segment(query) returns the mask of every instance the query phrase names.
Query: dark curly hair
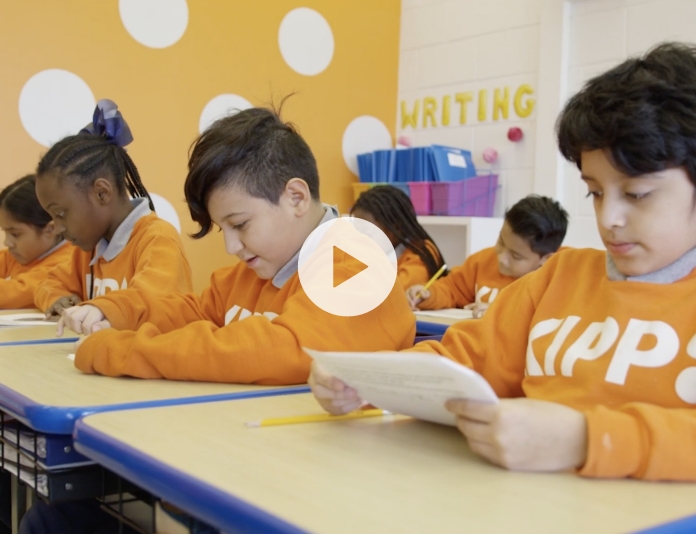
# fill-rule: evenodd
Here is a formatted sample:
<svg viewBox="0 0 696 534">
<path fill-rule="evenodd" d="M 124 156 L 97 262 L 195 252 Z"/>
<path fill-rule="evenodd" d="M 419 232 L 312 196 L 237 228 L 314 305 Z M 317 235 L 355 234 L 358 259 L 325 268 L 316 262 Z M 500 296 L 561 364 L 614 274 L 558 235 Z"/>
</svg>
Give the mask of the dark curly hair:
<svg viewBox="0 0 696 534">
<path fill-rule="evenodd" d="M 588 81 L 582 89 L 567 102 L 556 123 L 559 148 L 564 157 L 581 168 L 581 155 L 582 151 L 606 150 L 616 168 L 629 176 L 637 176 L 683 166 L 696 186 L 696 46 L 684 43 L 669 42 L 660 44 L 641 57 L 635 57 Z"/>
<path fill-rule="evenodd" d="M 529 195 L 519 201 L 506 211 L 505 220 L 509 225 L 513 233 L 525 239 L 533 252 L 541 256 L 555 252 L 559 249 L 566 235 L 569 218 L 568 214 L 560 203 L 548 197 L 536 195 Z"/>
<path fill-rule="evenodd" d="M 200 238 L 209 233 L 213 225 L 207 206 L 208 197 L 215 189 L 233 184 L 239 187 L 251 196 L 264 199 L 276 206 L 287 183 L 291 178 L 301 178 L 307 183 L 312 199 L 319 201 L 319 179 L 316 161 L 308 145 L 291 124 L 282 122 L 279 111 L 265 108 L 251 108 L 217 120 L 194 141 L 189 158 L 189 169 L 184 188 L 186 200 L 192 217 L 202 228 L 191 237 Z"/>
</svg>

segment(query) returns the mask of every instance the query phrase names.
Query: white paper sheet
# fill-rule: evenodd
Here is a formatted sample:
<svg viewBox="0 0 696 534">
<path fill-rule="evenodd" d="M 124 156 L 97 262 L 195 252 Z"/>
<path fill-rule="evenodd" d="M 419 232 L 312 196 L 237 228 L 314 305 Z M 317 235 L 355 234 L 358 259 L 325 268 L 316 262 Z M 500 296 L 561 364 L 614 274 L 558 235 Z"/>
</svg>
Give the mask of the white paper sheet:
<svg viewBox="0 0 696 534">
<path fill-rule="evenodd" d="M 426 322 L 428 317 L 433 317 L 451 319 L 460 320 L 473 319 L 473 311 L 469 309 L 451 308 L 446 309 L 436 310 L 421 310 L 414 312 L 418 318 L 423 317 Z"/>
<path fill-rule="evenodd" d="M 22 313 L 18 314 L 0 315 L 0 326 L 51 326 L 56 329 L 56 321 L 47 321 L 45 318 L 45 314 L 41 313 Z"/>
<path fill-rule="evenodd" d="M 303 349 L 328 372 L 337 377 L 356 390 L 362 399 L 379 408 L 433 422 L 449 425 L 455 425 L 455 416 L 444 408 L 447 399 L 464 398 L 481 402 L 497 403 L 498 399 L 494 391 L 484 378 L 474 371 L 443 357 L 430 354 L 410 352 L 379 352 L 373 353 L 323 352 Z"/>
</svg>

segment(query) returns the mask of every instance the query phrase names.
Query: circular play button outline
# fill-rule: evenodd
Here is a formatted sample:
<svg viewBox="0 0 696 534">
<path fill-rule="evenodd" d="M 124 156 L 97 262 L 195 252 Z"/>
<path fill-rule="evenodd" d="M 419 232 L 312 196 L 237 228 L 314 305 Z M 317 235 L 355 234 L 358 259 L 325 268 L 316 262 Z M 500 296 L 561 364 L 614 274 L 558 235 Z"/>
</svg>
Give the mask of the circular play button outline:
<svg viewBox="0 0 696 534">
<path fill-rule="evenodd" d="M 397 258 L 393 245 L 383 231 L 370 222 L 353 217 L 340 217 L 321 224 L 307 237 L 299 253 L 298 274 L 302 288 L 313 303 L 327 313 L 345 317 L 362 315 L 371 311 L 381 304 L 391 292 L 397 277 Z"/>
</svg>

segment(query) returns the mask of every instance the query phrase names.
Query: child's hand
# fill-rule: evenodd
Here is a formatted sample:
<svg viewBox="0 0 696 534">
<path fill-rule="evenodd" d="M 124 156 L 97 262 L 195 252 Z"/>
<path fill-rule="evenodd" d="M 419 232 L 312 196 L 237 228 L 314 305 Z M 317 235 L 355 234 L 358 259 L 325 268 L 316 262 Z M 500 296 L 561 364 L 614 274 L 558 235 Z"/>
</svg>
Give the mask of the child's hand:
<svg viewBox="0 0 696 534">
<path fill-rule="evenodd" d="M 70 295 L 62 297 L 55 302 L 46 310 L 46 318 L 49 319 L 56 317 L 61 316 L 63 311 L 80 303 L 82 299 L 76 295 Z"/>
<path fill-rule="evenodd" d="M 497 405 L 480 403 L 464 400 L 449 400 L 445 407 L 457 416 L 457 426 L 467 439 L 471 450 L 497 465 L 513 470 L 540 471 L 561 471 L 582 466 L 586 459 L 587 437 L 586 420 L 582 413 L 557 403 L 523 398 L 513 399 L 502 399 Z"/>
<path fill-rule="evenodd" d="M 58 323 L 56 334 L 58 338 L 62 336 L 66 327 L 78 334 L 83 334 L 88 335 L 105 327 L 110 327 L 109 322 L 105 320 L 105 317 L 101 310 L 95 306 L 86 304 L 87 305 L 72 307 L 64 310 Z"/>
<path fill-rule="evenodd" d="M 330 413 L 335 415 L 339 415 L 347 413 L 357 409 L 363 404 L 361 399 L 358 396 L 356 390 L 347 386 L 344 382 L 328 374 L 315 362 L 313 362 L 310 375 L 308 382 L 316 399 L 323 408 Z"/>
<path fill-rule="evenodd" d="M 464 309 L 468 309 L 472 310 L 473 318 L 481 318 L 484 314 L 490 304 L 488 303 L 472 303 L 465 306 Z"/>
<path fill-rule="evenodd" d="M 430 297 L 430 291 L 425 289 L 423 285 L 416 285 L 410 287 L 406 292 L 407 299 L 412 310 L 418 310 L 417 305 Z"/>
</svg>

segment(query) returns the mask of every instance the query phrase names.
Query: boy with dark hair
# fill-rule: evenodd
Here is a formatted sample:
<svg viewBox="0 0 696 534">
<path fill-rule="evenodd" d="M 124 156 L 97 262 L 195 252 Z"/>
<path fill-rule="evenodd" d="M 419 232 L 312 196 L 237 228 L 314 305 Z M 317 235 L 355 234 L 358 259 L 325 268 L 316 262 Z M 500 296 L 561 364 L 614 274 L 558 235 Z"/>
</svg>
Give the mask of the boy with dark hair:
<svg viewBox="0 0 696 534">
<path fill-rule="evenodd" d="M 404 349 L 412 345 L 416 324 L 400 285 L 396 283 L 384 302 L 366 314 L 349 317 L 334 315 L 317 307 L 303 290 L 297 273 L 299 251 L 308 235 L 322 223 L 339 217 L 335 209 L 319 202 L 319 177 L 314 156 L 302 137 L 270 109 L 252 108 L 217 121 L 197 139 L 191 152 L 185 194 L 193 218 L 202 228 L 194 237 L 204 237 L 215 225 L 223 232 L 227 252 L 242 261 L 212 273 L 210 286 L 201 296 L 176 294 L 153 298 L 142 292 L 130 290 L 112 293 L 65 312 L 61 322 L 77 332 L 92 333 L 78 348 L 74 365 L 85 372 L 109 375 L 238 383 L 293 384 L 306 382 L 311 361 L 301 347 L 350 350 Z M 355 272 L 355 260 L 343 252 L 334 263 L 334 278 L 349 279 Z"/>
<path fill-rule="evenodd" d="M 566 105 L 557 123 L 560 151 L 580 169 L 594 203 L 597 226 L 607 251 L 584 249 L 560 251 L 542 267 L 504 290 L 481 321 L 463 321 L 448 329 L 441 342 L 422 342 L 410 350 L 439 354 L 461 362 L 484 375 L 501 399 L 497 405 L 454 399 L 447 402 L 472 450 L 498 465 L 517 470 L 548 471 L 578 470 L 579 475 L 593 477 L 630 477 L 649 480 L 696 481 L 696 329 L 693 318 L 696 314 L 696 109 L 696 46 L 667 42 L 641 57 L 632 58 L 590 81 Z M 349 411 L 359 402 L 356 392 L 315 366 L 310 382 L 323 407 L 332 412 Z"/>
<path fill-rule="evenodd" d="M 480 251 L 470 256 L 462 265 L 451 270 L 449 275 L 438 280 L 426 291 L 421 284 L 413 286 L 406 291 L 411 307 L 426 310 L 453 308 L 473 309 L 474 317 L 480 317 L 502 289 L 521 277 L 541 267 L 560 247 L 566 233 L 568 222 L 568 215 L 558 202 L 544 196 L 530 195 L 515 203 L 506 213 L 504 223 L 495 246 Z"/>
</svg>

